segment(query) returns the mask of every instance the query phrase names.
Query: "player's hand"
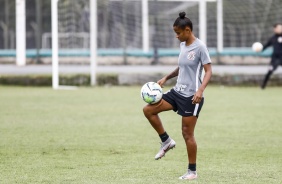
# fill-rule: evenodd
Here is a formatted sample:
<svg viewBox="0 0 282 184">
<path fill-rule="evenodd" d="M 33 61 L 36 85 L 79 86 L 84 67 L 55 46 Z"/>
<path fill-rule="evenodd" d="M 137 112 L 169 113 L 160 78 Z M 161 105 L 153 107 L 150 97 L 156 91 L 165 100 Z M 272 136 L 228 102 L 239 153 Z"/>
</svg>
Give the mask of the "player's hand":
<svg viewBox="0 0 282 184">
<path fill-rule="evenodd" d="M 157 82 L 163 89 L 163 86 L 166 81 L 166 77 L 164 77 L 158 81 Z"/>
<path fill-rule="evenodd" d="M 201 102 L 202 98 L 202 96 L 203 92 L 200 90 L 198 90 L 194 95 L 192 99 L 192 104 L 197 104 Z"/>
</svg>

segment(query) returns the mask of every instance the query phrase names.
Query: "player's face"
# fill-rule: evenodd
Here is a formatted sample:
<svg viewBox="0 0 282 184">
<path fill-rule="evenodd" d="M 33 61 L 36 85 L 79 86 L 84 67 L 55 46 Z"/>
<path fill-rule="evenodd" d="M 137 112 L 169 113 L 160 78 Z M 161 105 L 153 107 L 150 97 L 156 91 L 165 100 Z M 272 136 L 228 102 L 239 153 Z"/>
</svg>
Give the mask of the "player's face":
<svg viewBox="0 0 282 184">
<path fill-rule="evenodd" d="M 282 34 L 282 25 L 278 24 L 280 25 L 278 25 L 274 28 L 274 32 L 277 34 Z"/>
<path fill-rule="evenodd" d="M 181 42 L 187 41 L 189 38 L 189 34 L 190 36 L 191 31 L 189 27 L 184 28 L 186 29 L 179 28 L 181 27 L 174 26 L 173 28 L 176 34 L 176 38 Z"/>
</svg>

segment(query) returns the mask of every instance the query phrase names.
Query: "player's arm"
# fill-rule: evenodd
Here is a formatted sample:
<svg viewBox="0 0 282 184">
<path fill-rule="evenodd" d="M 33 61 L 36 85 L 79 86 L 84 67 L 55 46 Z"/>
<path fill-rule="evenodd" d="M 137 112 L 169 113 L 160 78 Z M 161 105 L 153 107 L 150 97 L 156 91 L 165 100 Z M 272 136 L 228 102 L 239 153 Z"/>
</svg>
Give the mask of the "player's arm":
<svg viewBox="0 0 282 184">
<path fill-rule="evenodd" d="M 272 45 L 272 41 L 273 37 L 271 37 L 263 46 L 262 52 L 263 51 L 268 47 Z"/>
<path fill-rule="evenodd" d="M 210 63 L 203 65 L 205 71 L 205 75 L 204 76 L 203 81 L 197 92 L 195 94 L 192 99 L 192 103 L 194 104 L 199 103 L 201 102 L 203 93 L 211 78 L 212 74 L 212 68 Z"/>
<path fill-rule="evenodd" d="M 179 71 L 179 67 L 177 67 L 174 71 L 169 74 L 165 76 L 157 82 L 162 88 L 163 86 L 163 84 L 168 80 L 177 76 L 178 76 Z"/>
</svg>

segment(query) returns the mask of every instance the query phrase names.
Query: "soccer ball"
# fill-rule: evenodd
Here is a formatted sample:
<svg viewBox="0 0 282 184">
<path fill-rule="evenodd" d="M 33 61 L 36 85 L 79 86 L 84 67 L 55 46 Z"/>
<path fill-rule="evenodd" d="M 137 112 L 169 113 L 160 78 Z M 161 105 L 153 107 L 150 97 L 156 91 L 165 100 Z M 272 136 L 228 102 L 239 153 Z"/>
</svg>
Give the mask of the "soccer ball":
<svg viewBox="0 0 282 184">
<path fill-rule="evenodd" d="M 146 103 L 150 104 L 154 104 L 160 101 L 162 97 L 163 93 L 161 86 L 157 83 L 153 82 L 148 82 L 144 84 L 141 89 L 141 97 Z"/>
<path fill-rule="evenodd" d="M 261 52 L 263 48 L 263 45 L 259 42 L 255 42 L 254 44 L 253 42 L 252 49 L 254 52 Z"/>
</svg>

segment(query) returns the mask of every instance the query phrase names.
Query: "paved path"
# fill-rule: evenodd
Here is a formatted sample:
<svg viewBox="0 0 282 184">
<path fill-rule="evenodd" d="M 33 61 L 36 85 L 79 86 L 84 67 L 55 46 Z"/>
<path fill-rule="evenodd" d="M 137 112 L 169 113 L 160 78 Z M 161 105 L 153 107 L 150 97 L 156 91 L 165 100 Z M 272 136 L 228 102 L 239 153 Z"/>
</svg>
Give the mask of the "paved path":
<svg viewBox="0 0 282 184">
<path fill-rule="evenodd" d="M 170 66 L 164 65 L 166 66 L 156 65 L 152 66 L 148 65 L 144 66 L 145 65 L 133 65 L 119 66 L 121 65 L 113 66 L 103 66 L 97 66 L 97 73 L 168 73 L 174 70 L 177 66 Z M 52 65 L 28 65 L 23 67 L 19 67 L 15 65 L 0 65 L 0 75 L 14 75 L 37 74 L 52 74 Z M 268 66 L 249 66 L 217 65 L 213 65 L 213 73 L 216 74 L 251 74 L 249 75 L 256 74 L 264 74 L 267 72 Z M 60 65 L 59 68 L 60 73 L 67 74 L 85 73 L 84 74 L 90 73 L 90 65 Z M 282 74 L 282 67 L 279 67 L 275 72 L 275 74 Z"/>
</svg>

